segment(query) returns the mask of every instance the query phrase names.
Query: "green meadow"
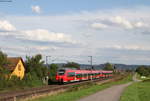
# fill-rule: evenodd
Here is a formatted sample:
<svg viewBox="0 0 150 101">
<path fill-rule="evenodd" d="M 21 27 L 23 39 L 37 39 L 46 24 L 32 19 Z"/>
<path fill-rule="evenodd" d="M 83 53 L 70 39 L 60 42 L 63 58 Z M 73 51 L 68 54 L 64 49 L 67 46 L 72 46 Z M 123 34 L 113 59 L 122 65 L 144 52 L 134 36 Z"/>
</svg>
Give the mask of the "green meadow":
<svg viewBox="0 0 150 101">
<path fill-rule="evenodd" d="M 150 80 L 144 80 L 146 81 L 138 82 L 134 83 L 126 88 L 122 96 L 121 97 L 120 101 L 150 101 Z"/>
</svg>

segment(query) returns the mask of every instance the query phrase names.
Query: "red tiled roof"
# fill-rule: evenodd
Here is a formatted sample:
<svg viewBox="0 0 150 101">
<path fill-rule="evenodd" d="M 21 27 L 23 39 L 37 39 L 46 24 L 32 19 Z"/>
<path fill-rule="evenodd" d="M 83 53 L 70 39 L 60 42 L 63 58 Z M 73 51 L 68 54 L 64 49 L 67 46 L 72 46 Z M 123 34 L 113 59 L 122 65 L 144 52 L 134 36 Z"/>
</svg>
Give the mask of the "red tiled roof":
<svg viewBox="0 0 150 101">
<path fill-rule="evenodd" d="M 11 71 L 13 71 L 18 63 L 20 59 L 22 62 L 23 62 L 21 57 L 8 57 L 7 60 L 8 60 L 8 64 L 4 66 L 6 68 Z"/>
</svg>

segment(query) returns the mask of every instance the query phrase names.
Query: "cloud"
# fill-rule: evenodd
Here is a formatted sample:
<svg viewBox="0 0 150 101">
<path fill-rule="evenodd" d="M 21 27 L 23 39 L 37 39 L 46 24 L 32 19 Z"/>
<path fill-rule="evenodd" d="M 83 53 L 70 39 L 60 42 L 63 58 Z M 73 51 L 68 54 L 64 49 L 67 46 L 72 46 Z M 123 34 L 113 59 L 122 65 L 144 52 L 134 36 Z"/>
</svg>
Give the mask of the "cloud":
<svg viewBox="0 0 150 101">
<path fill-rule="evenodd" d="M 150 35 L 150 30 L 145 30 L 141 32 L 143 35 Z"/>
<path fill-rule="evenodd" d="M 0 31 L 15 31 L 16 29 L 9 21 L 5 20 L 0 20 Z"/>
<path fill-rule="evenodd" d="M 150 51 L 150 47 L 141 46 L 137 45 L 119 45 L 115 44 L 117 45 L 106 46 L 105 48 L 110 48 L 120 50 L 135 50 L 140 51 L 138 50 L 143 51 Z"/>
<path fill-rule="evenodd" d="M 91 27 L 95 29 L 102 29 L 113 28 L 111 29 L 115 30 L 115 28 L 122 29 L 134 30 L 138 30 L 141 29 L 139 30 L 149 29 L 149 25 L 146 23 L 145 23 L 142 21 L 136 19 L 132 20 L 128 20 L 130 19 L 126 16 L 125 17 L 118 15 L 113 16 L 115 17 L 106 16 L 103 18 L 104 17 L 99 17 L 99 19 L 97 19 L 97 16 L 95 20 L 93 18 L 93 22 L 95 22 L 96 19 L 97 21 L 97 22 L 92 24 Z M 92 23 L 92 20 L 91 21 Z"/>
<path fill-rule="evenodd" d="M 113 60 L 116 62 L 123 62 L 125 61 L 118 58 L 118 57 L 123 55 L 127 55 L 131 56 L 136 54 L 137 55 L 143 55 L 148 56 L 150 49 L 149 45 L 150 41 L 148 37 L 144 34 L 150 35 L 149 27 L 150 23 L 150 13 L 148 12 L 150 8 L 145 10 L 135 9 L 118 9 L 102 10 L 85 12 L 73 13 L 57 15 L 51 15 L 29 16 L 7 16 L 6 18 L 16 26 L 17 30 L 10 32 L 3 33 L 6 34 L 13 37 L 6 37 L 8 36 L 2 37 L 0 36 L 0 47 L 6 43 L 10 46 L 18 46 L 18 42 L 22 46 L 27 45 L 25 46 L 31 45 L 34 49 L 30 48 L 33 53 L 37 53 L 41 51 L 46 53 L 44 54 L 53 53 L 48 51 L 45 52 L 44 50 L 50 50 L 46 47 L 52 47 L 48 45 L 51 45 L 57 48 L 54 52 L 54 54 L 69 56 L 73 54 L 79 54 L 83 55 L 88 56 L 92 54 L 94 58 L 95 56 L 103 55 L 96 59 L 94 59 L 98 61 L 97 63 Z M 86 45 L 81 47 L 77 44 L 76 48 L 74 43 L 78 43 L 78 41 L 84 42 Z M 136 62 L 132 58 L 128 58 L 128 63 Z M 96 54 L 96 50 L 100 48 L 100 50 L 97 50 L 101 53 Z M 58 52 L 57 47 L 60 47 L 59 51 Z M 115 56 L 117 56 L 116 60 L 114 60 Z M 10 42 L 9 38 L 13 39 Z M 143 62 L 144 63 L 150 64 L 148 62 Z M 87 62 L 86 58 L 83 60 Z M 139 11 L 136 14 L 135 11 Z M 3 34 L 0 31 L 0 35 Z M 139 34 L 139 32 L 142 33 L 143 34 Z M 16 56 L 18 53 L 16 51 Z M 11 50 L 12 49 L 6 49 Z"/>
<path fill-rule="evenodd" d="M 27 30 L 8 32 L 0 32 L 0 35 L 3 36 L 12 36 L 18 39 L 23 40 L 27 40 L 41 42 L 49 42 L 64 43 L 77 44 L 77 43 L 76 41 L 72 39 L 70 35 L 67 35 L 63 33 L 49 32 L 48 30 L 44 29 L 35 29 L 33 30 Z"/>
<path fill-rule="evenodd" d="M 41 41 L 45 42 L 43 41 L 48 42 L 65 42 L 72 43 L 73 44 L 77 42 L 75 40 L 74 42 L 71 38 L 71 36 L 67 35 L 63 34 L 65 33 L 61 33 L 49 32 L 48 30 L 44 29 L 37 29 L 33 30 L 29 30 L 21 31 L 22 35 L 21 33 L 21 37 L 20 35 L 19 38 L 29 40 Z"/>
<path fill-rule="evenodd" d="M 111 22 L 122 26 L 126 28 L 127 29 L 131 29 L 135 27 L 129 22 L 129 21 L 124 18 L 120 16 L 117 16 L 113 18 L 112 17 Z"/>
<path fill-rule="evenodd" d="M 144 27 L 148 26 L 142 22 L 137 22 L 133 25 L 138 28 Z"/>
<path fill-rule="evenodd" d="M 68 35 L 64 33 L 51 32 L 46 29 L 40 29 L 24 30 L 19 30 L 14 27 L 14 25 L 12 25 L 9 21 L 5 20 L 1 21 L 0 22 L 0 36 L 13 36 L 11 37 L 16 38 L 22 40 L 28 40 L 40 42 L 49 42 L 64 43 L 77 44 L 77 42 L 71 38 L 71 35 Z"/>
<path fill-rule="evenodd" d="M 90 26 L 93 28 L 98 29 L 103 29 L 107 28 L 107 25 L 100 23 L 94 23 Z"/>
<path fill-rule="evenodd" d="M 32 12 L 39 14 L 41 13 L 41 9 L 40 6 L 36 5 L 37 6 L 31 6 Z"/>
</svg>

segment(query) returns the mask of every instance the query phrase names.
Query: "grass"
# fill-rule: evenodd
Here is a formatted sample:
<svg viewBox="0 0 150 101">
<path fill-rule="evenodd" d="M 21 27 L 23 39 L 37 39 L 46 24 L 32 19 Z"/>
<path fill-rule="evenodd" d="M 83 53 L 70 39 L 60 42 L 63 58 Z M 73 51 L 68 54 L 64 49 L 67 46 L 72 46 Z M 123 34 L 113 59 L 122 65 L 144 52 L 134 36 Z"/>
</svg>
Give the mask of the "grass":
<svg viewBox="0 0 150 101">
<path fill-rule="evenodd" d="M 109 87 L 113 85 L 122 84 L 126 83 L 132 80 L 132 75 L 130 75 L 125 78 L 121 80 L 114 82 L 104 84 L 100 85 L 97 84 L 93 85 L 95 84 L 91 85 L 90 83 L 90 85 L 85 87 L 81 87 L 80 89 L 73 91 L 66 92 L 59 94 L 51 96 L 42 97 L 37 99 L 31 100 L 29 101 L 74 101 L 80 99 L 82 97 L 87 96 L 91 94 L 95 93 L 99 91 Z"/>
<path fill-rule="evenodd" d="M 126 88 L 126 89 L 121 97 L 121 100 L 119 101 L 150 101 L 150 80 L 145 80 L 147 81 L 138 82 L 134 83 Z"/>
<path fill-rule="evenodd" d="M 38 87 L 42 87 L 44 85 L 41 80 L 33 80 L 35 81 L 30 81 L 27 85 L 27 82 L 17 81 L 14 83 L 15 82 L 11 82 L 9 83 L 8 81 L 8 84 L 2 87 L 0 85 L 0 93 L 8 92 L 13 91 L 20 91 L 21 90 L 34 88 Z"/>
</svg>

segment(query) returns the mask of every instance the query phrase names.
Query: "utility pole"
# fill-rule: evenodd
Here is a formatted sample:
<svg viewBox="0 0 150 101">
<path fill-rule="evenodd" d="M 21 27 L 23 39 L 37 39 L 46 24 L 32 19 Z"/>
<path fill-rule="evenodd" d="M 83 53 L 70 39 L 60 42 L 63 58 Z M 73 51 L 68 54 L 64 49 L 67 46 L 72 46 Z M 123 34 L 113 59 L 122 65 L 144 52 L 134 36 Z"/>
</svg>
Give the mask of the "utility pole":
<svg viewBox="0 0 150 101">
<path fill-rule="evenodd" d="M 48 65 L 48 58 L 52 57 L 50 56 L 46 56 L 46 65 Z"/>
<path fill-rule="evenodd" d="M 91 69 L 93 69 L 92 63 L 93 61 L 93 57 L 91 56 L 87 56 L 90 57 L 90 61 L 89 61 L 91 65 Z"/>
</svg>

